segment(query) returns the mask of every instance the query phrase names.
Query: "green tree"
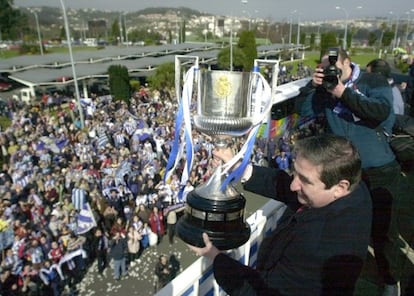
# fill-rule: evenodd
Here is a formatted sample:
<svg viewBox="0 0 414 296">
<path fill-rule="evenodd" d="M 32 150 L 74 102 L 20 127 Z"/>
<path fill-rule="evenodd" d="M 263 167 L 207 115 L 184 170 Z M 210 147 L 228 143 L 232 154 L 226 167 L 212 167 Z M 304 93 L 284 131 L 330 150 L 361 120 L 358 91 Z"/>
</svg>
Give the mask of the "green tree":
<svg viewBox="0 0 414 296">
<path fill-rule="evenodd" d="M 382 45 L 385 47 L 390 46 L 394 38 L 394 32 L 390 31 L 385 31 L 382 38 Z"/>
<path fill-rule="evenodd" d="M 131 93 L 130 80 L 128 71 L 127 67 L 120 65 L 113 65 L 108 68 L 109 83 L 111 95 L 117 100 L 121 99 L 128 103 L 130 98 Z"/>
<path fill-rule="evenodd" d="M 311 33 L 310 38 L 310 45 L 311 49 L 314 49 L 315 45 L 316 34 L 315 33 Z"/>
<path fill-rule="evenodd" d="M 245 31 L 241 32 L 239 40 L 237 46 L 243 53 L 245 59 L 243 63 L 243 70 L 246 71 L 251 71 L 253 67 L 254 63 L 254 60 L 257 59 L 257 49 L 255 36 L 253 32 L 251 31 Z"/>
<path fill-rule="evenodd" d="M 180 35 L 179 33 L 180 42 L 178 43 L 185 43 L 186 41 L 186 21 L 184 21 L 186 20 L 182 21 L 180 28 Z"/>
<path fill-rule="evenodd" d="M 0 0 L 0 33 L 1 39 L 6 40 L 15 40 L 20 38 L 22 32 L 28 29 L 28 21 L 27 16 L 23 14 L 17 9 L 13 9 L 13 0 Z"/>
<path fill-rule="evenodd" d="M 120 29 L 118 20 L 117 19 L 112 23 L 111 30 L 111 38 L 112 43 L 116 43 L 118 42 L 118 38 L 120 38 Z"/>
<path fill-rule="evenodd" d="M 64 26 L 61 26 L 59 37 L 61 40 L 65 40 L 67 39 L 66 36 L 66 31 Z M 70 31 L 70 28 L 69 29 Z"/>
<path fill-rule="evenodd" d="M 322 57 L 327 51 L 330 47 L 337 47 L 338 45 L 337 34 L 334 32 L 328 32 L 321 35 L 321 41 L 320 60 Z"/>
<path fill-rule="evenodd" d="M 156 69 L 154 74 L 148 77 L 148 81 L 150 84 L 152 88 L 159 89 L 170 88 L 174 87 L 175 79 L 175 67 L 174 63 L 164 63 L 166 64 L 162 64 Z"/>
<path fill-rule="evenodd" d="M 306 33 L 303 33 L 303 31 L 300 35 L 300 44 L 304 45 L 306 42 Z"/>
<path fill-rule="evenodd" d="M 368 36 L 368 44 L 369 46 L 373 46 L 375 44 L 377 40 L 377 36 L 374 32 L 370 32 Z"/>
<path fill-rule="evenodd" d="M 245 54 L 241 49 L 237 47 L 233 47 L 232 52 L 232 57 L 233 55 L 232 61 L 234 71 L 235 70 L 241 70 L 245 69 L 245 65 L 244 65 L 247 59 L 246 58 Z M 226 47 L 220 51 L 217 57 L 217 63 L 220 69 L 226 70 L 230 70 L 230 47 Z"/>
<path fill-rule="evenodd" d="M 351 48 L 352 45 L 352 41 L 354 33 L 351 30 L 347 32 L 346 39 L 346 43 L 349 49 L 350 48 Z"/>
<path fill-rule="evenodd" d="M 128 35 L 129 37 L 129 41 L 135 42 L 144 41 L 145 41 L 145 45 L 151 45 L 160 44 L 160 40 L 162 39 L 162 35 L 159 33 L 152 30 L 136 29 L 131 31 Z"/>
</svg>

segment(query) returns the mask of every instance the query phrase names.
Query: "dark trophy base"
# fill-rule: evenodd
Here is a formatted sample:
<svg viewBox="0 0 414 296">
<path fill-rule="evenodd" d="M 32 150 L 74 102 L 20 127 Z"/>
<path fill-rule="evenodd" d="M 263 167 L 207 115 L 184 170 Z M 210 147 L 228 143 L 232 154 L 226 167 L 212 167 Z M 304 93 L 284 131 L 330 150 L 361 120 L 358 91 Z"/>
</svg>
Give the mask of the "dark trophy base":
<svg viewBox="0 0 414 296">
<path fill-rule="evenodd" d="M 203 232 L 207 233 L 213 244 L 220 250 L 228 250 L 237 248 L 247 242 L 250 236 L 250 228 L 244 219 L 245 198 L 241 194 L 228 200 L 216 200 L 204 198 L 197 193 L 197 189 L 187 195 L 187 203 L 184 216 L 179 219 L 176 226 L 177 235 L 186 243 L 197 247 L 204 247 L 205 245 L 202 236 Z"/>
</svg>

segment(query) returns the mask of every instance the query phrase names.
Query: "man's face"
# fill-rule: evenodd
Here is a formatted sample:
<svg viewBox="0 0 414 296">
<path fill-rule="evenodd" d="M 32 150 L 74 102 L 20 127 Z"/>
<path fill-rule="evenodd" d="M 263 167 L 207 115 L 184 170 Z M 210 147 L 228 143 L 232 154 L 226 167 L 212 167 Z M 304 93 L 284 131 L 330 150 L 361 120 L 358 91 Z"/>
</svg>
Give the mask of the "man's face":
<svg viewBox="0 0 414 296">
<path fill-rule="evenodd" d="M 334 196 L 333 186 L 331 189 L 327 189 L 324 183 L 320 179 L 320 173 L 321 169 L 322 169 L 320 165 L 316 166 L 311 163 L 306 159 L 300 156 L 298 156 L 294 162 L 294 178 L 290 186 L 291 190 L 297 193 L 298 199 L 301 204 L 313 208 L 318 208 L 323 207 L 327 205 L 335 200 Z"/>
</svg>

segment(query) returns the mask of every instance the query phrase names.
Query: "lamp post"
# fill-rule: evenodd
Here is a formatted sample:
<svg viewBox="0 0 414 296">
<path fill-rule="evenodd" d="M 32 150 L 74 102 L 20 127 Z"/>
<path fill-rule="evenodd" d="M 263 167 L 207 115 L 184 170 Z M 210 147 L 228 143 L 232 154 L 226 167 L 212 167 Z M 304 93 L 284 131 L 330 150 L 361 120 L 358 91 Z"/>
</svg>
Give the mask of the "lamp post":
<svg viewBox="0 0 414 296">
<path fill-rule="evenodd" d="M 123 29 L 122 12 L 121 14 L 120 12 L 119 17 L 119 27 L 120 33 L 119 31 L 120 35 L 120 42 L 121 44 L 119 45 L 123 45 L 124 42 Z"/>
<path fill-rule="evenodd" d="M 288 42 L 290 46 L 292 43 L 292 34 L 293 18 L 293 14 L 297 13 L 297 10 L 295 10 L 291 12 L 290 24 L 289 31 L 289 38 Z"/>
<path fill-rule="evenodd" d="M 206 20 L 204 26 L 205 24 L 204 35 L 204 42 L 207 43 L 208 26 L 208 20 Z"/>
<path fill-rule="evenodd" d="M 230 40 L 229 38 L 230 44 L 230 71 L 233 71 L 233 16 L 231 16 L 230 34 Z"/>
<path fill-rule="evenodd" d="M 244 10 L 243 9 L 243 13 L 247 15 L 248 17 L 248 30 L 251 31 L 251 15 L 248 11 Z"/>
<path fill-rule="evenodd" d="M 43 48 L 42 40 L 41 35 L 39 23 L 37 12 L 33 11 L 34 17 L 35 17 L 37 32 L 39 45 L 40 53 L 43 56 L 44 55 Z"/>
<path fill-rule="evenodd" d="M 398 44 L 398 35 L 399 25 L 400 17 L 398 14 L 395 28 L 394 37 L 393 44 L 393 48 L 396 48 Z"/>
<path fill-rule="evenodd" d="M 344 30 L 343 45 L 343 49 L 346 50 L 347 48 L 347 31 L 348 21 L 349 15 L 346 9 L 342 7 L 338 6 L 336 6 L 337 11 L 338 10 L 342 10 L 345 14 L 345 26 Z"/>
<path fill-rule="evenodd" d="M 251 16 L 247 9 L 242 11 L 243 13 L 248 15 L 248 21 L 249 23 L 248 28 L 250 32 L 251 28 Z M 246 0 L 241 0 L 241 4 L 243 5 L 247 5 L 248 3 L 248 1 Z"/>
<path fill-rule="evenodd" d="M 406 12 L 408 16 L 405 38 L 405 40 L 407 47 L 409 46 L 408 41 L 409 34 L 411 26 L 411 20 L 412 22 L 411 13 L 413 13 L 414 12 L 414 8 Z"/>
<path fill-rule="evenodd" d="M 298 22 L 297 27 L 298 25 L 297 30 L 297 50 L 298 50 L 300 42 L 300 16 L 298 13 Z"/>
<path fill-rule="evenodd" d="M 66 35 L 67 39 L 69 53 L 72 70 L 73 78 L 75 89 L 76 99 L 77 101 L 81 127 L 83 130 L 84 126 L 84 118 L 82 106 L 80 100 L 80 96 L 79 89 L 76 72 L 72 50 L 70 33 L 67 16 L 65 7 L 64 2 L 63 0 L 60 0 L 61 5 L 63 13 L 64 22 Z"/>
<path fill-rule="evenodd" d="M 129 45 L 128 34 L 127 19 L 126 17 L 128 12 L 124 12 L 123 14 L 123 18 L 125 29 L 125 41 L 128 48 Z"/>
</svg>

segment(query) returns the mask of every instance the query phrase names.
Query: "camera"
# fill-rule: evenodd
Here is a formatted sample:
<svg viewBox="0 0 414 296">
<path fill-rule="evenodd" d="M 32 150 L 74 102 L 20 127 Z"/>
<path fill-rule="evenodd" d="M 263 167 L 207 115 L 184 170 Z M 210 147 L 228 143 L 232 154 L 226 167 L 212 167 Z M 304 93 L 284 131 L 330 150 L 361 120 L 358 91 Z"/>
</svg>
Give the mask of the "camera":
<svg viewBox="0 0 414 296">
<path fill-rule="evenodd" d="M 337 48 L 330 48 L 328 52 L 328 56 L 329 66 L 325 67 L 323 72 L 324 76 L 322 84 L 325 88 L 329 90 L 333 89 L 337 86 L 338 82 L 338 76 L 341 76 L 342 72 L 341 69 L 337 68 L 336 65 L 337 59 L 338 61 L 339 49 Z"/>
</svg>

